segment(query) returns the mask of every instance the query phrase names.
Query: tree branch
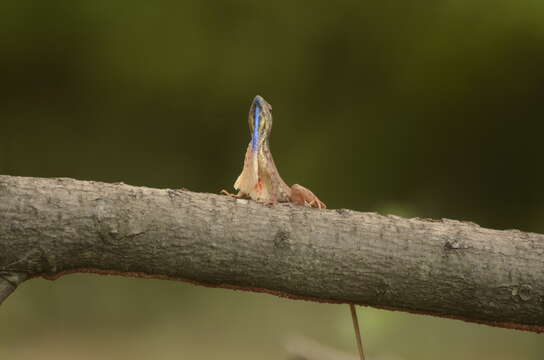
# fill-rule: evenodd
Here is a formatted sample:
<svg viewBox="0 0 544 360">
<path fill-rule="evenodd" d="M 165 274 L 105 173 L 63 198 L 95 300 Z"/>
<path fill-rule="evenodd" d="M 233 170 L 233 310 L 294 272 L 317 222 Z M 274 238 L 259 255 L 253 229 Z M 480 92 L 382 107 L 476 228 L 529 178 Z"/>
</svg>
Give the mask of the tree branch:
<svg viewBox="0 0 544 360">
<path fill-rule="evenodd" d="M 459 319 L 492 325 L 540 332 L 544 331 L 544 235 L 511 230 L 501 231 L 482 228 L 473 223 L 445 220 L 410 219 L 344 210 L 319 210 L 284 204 L 265 206 L 252 201 L 234 199 L 218 195 L 64 179 L 48 179 L 0 176 L 0 272 L 55 279 L 63 274 L 74 272 L 91 272 L 182 280 L 204 285 L 264 292 L 286 297 L 333 303 L 351 303 Z M 17 284 L 4 277 L 0 285 L 0 303 Z"/>
</svg>

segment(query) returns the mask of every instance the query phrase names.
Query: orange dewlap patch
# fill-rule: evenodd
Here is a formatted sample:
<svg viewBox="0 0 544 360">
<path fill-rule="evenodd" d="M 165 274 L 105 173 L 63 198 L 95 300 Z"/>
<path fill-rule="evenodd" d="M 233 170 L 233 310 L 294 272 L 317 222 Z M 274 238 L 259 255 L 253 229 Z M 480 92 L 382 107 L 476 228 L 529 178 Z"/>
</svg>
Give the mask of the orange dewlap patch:
<svg viewBox="0 0 544 360">
<path fill-rule="evenodd" d="M 254 188 L 259 192 L 262 192 L 263 188 L 263 183 L 262 178 L 259 178 L 257 183 Z"/>
</svg>

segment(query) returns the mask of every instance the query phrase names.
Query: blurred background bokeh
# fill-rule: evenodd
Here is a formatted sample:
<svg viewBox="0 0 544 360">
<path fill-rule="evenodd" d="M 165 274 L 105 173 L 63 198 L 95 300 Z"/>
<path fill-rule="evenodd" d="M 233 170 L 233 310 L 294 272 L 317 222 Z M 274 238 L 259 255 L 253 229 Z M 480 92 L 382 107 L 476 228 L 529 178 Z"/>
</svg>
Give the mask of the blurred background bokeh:
<svg viewBox="0 0 544 360">
<path fill-rule="evenodd" d="M 544 232 L 543 108 L 544 82 L 544 2 L 540 0 L 514 1 L 481 0 L 399 1 L 200 1 L 47 1 L 7 0 L 0 3 L 0 174 L 42 177 L 65 177 L 215 193 L 231 186 L 239 173 L 248 139 L 246 115 L 253 96 L 260 93 L 274 106 L 275 121 L 271 147 L 280 171 L 287 182 L 309 186 L 330 207 L 399 215 L 469 220 L 487 227 Z M 302 335 L 331 347 L 356 354 L 348 307 L 282 299 L 267 295 L 199 287 L 175 282 L 72 274 L 54 282 L 38 279 L 25 283 L 0 307 L 0 359 L 287 359 L 285 344 L 292 336 Z M 424 316 L 360 308 L 367 356 L 394 359 L 544 359 L 544 336 Z"/>
</svg>

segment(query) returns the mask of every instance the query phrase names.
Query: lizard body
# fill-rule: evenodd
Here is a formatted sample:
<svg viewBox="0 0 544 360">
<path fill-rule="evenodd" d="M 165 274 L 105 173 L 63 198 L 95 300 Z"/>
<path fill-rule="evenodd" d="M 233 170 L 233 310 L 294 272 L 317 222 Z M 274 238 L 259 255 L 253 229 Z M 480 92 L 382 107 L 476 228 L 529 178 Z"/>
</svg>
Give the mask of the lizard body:
<svg viewBox="0 0 544 360">
<path fill-rule="evenodd" d="M 270 150 L 269 141 L 272 125 L 272 106 L 264 100 L 261 96 L 257 95 L 254 99 L 250 107 L 248 119 L 251 137 L 246 153 L 242 171 L 233 187 L 239 191 L 236 197 L 249 197 L 254 200 L 260 202 L 274 204 L 278 202 L 292 202 L 299 205 L 326 208 L 325 204 L 318 199 L 310 190 L 300 185 L 296 184 L 289 187 L 280 176 Z"/>
</svg>

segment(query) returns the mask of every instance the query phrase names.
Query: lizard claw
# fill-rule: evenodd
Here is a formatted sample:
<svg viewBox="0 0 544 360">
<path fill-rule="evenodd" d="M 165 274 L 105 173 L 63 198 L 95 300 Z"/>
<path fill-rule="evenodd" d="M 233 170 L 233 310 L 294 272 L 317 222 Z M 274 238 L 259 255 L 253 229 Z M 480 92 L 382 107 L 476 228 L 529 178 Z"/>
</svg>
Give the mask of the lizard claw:
<svg viewBox="0 0 544 360">
<path fill-rule="evenodd" d="M 221 194 L 231 197 L 236 198 L 240 198 L 241 196 L 239 192 L 239 194 L 235 194 L 231 193 L 224 189 L 223 188 L 220 192 L 220 194 Z"/>
<path fill-rule="evenodd" d="M 316 197 L 314 199 L 309 202 L 305 201 L 306 205 L 307 206 L 311 207 L 315 207 L 319 209 L 326 209 L 326 205 L 322 202 Z"/>
</svg>

